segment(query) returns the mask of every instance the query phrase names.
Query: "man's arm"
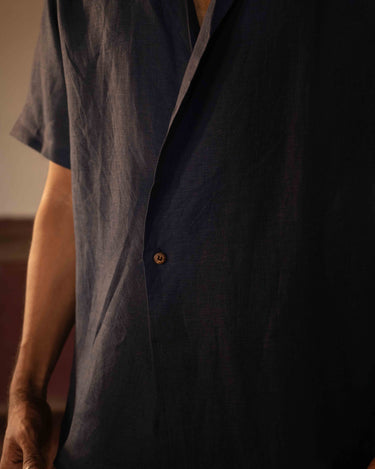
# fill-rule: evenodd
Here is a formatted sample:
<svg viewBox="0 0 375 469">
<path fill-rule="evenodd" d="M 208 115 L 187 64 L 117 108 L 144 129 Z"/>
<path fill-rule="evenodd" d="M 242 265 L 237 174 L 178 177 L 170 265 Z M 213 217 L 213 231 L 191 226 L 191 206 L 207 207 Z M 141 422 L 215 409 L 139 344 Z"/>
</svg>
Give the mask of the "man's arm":
<svg viewBox="0 0 375 469">
<path fill-rule="evenodd" d="M 48 382 L 64 344 L 74 323 L 75 307 L 75 250 L 71 182 L 71 170 L 50 161 L 48 173 L 41 200 L 34 221 L 31 245 L 28 259 L 23 326 L 16 363 L 9 389 L 8 418 L 0 469 L 27 468 L 48 469 L 52 466 L 51 443 L 51 411 L 46 400 Z"/>
</svg>

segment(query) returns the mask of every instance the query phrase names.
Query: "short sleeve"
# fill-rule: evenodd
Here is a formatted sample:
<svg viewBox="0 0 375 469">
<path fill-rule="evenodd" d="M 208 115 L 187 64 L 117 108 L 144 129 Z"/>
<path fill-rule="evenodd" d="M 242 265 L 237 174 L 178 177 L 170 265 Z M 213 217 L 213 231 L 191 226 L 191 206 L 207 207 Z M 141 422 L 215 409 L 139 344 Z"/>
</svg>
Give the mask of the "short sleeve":
<svg viewBox="0 0 375 469">
<path fill-rule="evenodd" d="M 70 153 L 69 122 L 66 87 L 62 59 L 59 28 L 58 26 L 56 0 L 44 0 L 44 3 L 37 42 L 35 47 L 27 96 L 23 107 L 9 134 L 18 140 L 39 152 L 48 159 L 58 164 L 70 169 Z"/>
</svg>

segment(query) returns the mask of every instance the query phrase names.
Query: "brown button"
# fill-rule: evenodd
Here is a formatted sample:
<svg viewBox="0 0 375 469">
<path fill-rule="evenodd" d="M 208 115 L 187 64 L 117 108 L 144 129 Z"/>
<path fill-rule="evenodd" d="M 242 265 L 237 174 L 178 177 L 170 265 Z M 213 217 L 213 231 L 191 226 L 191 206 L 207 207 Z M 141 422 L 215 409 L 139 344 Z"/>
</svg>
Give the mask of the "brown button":
<svg viewBox="0 0 375 469">
<path fill-rule="evenodd" d="M 153 260 L 158 264 L 163 264 L 166 260 L 166 255 L 162 252 L 158 252 L 153 256 Z"/>
</svg>

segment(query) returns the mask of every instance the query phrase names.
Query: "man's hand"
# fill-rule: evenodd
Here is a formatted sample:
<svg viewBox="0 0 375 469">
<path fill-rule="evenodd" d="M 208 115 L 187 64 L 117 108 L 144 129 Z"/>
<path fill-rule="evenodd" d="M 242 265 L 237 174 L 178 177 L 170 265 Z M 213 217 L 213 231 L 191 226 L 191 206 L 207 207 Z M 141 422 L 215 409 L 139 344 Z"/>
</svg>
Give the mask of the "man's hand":
<svg viewBox="0 0 375 469">
<path fill-rule="evenodd" d="M 375 469 L 375 457 L 370 463 L 370 464 L 367 469 Z"/>
<path fill-rule="evenodd" d="M 49 469 L 53 468 L 53 460 L 55 455 L 51 453 L 52 447 L 52 428 L 53 424 L 51 408 L 48 403 L 44 398 L 26 393 L 18 393 L 18 395 L 11 395 L 8 410 L 8 420 L 4 440 L 3 450 L 0 462 L 0 469 Z"/>
</svg>

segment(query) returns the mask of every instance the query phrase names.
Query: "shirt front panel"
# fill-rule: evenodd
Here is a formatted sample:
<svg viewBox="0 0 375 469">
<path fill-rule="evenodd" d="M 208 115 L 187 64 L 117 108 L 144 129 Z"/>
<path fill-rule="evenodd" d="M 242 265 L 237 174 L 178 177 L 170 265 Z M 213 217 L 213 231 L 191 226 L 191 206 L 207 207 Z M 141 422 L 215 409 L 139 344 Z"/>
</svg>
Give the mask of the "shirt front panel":
<svg viewBox="0 0 375 469">
<path fill-rule="evenodd" d="M 155 442 L 154 429 L 159 404 L 155 384 L 143 260 L 143 233 L 149 192 L 158 155 L 190 53 L 184 4 L 180 2 L 111 2 L 88 2 L 60 2 L 59 16 L 62 27 L 63 54 L 70 114 L 71 160 L 77 264 L 76 301 L 76 345 L 74 377 L 71 384 L 69 405 L 74 406 L 74 412 L 67 414 L 60 441 L 66 439 L 57 458 L 56 466 L 96 464 L 119 468 L 123 461 L 123 442 L 129 447 L 127 460 L 140 463 L 152 460 Z M 105 443 L 109 451 L 98 458 L 96 445 Z M 115 411 L 119 398 L 125 405 Z M 118 437 L 112 436 L 114 427 Z"/>
</svg>

